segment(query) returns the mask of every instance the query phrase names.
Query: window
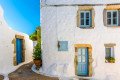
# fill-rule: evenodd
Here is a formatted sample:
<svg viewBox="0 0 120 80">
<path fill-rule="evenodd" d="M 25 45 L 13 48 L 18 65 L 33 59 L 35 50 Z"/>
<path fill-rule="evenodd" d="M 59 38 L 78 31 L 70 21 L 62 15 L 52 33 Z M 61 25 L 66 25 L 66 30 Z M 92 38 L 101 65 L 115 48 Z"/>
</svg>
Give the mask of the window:
<svg viewBox="0 0 120 80">
<path fill-rule="evenodd" d="M 76 18 L 76 26 L 81 29 L 94 29 L 95 27 L 95 22 L 94 21 L 95 17 L 95 13 L 94 6 L 78 6 L 78 8 Z"/>
<path fill-rule="evenodd" d="M 80 27 L 91 27 L 91 11 L 80 11 Z"/>
<path fill-rule="evenodd" d="M 118 10 L 107 10 L 107 26 L 118 26 Z"/>
<path fill-rule="evenodd" d="M 115 62 L 114 55 L 114 48 L 112 47 L 106 47 L 105 50 L 105 62 L 108 63 L 114 63 Z"/>
<path fill-rule="evenodd" d="M 111 52 L 112 48 L 113 47 L 106 47 L 106 58 L 111 57 L 111 54 L 112 50 Z"/>
<path fill-rule="evenodd" d="M 58 46 L 58 51 L 68 51 L 68 41 L 59 41 L 58 44 L 59 48 Z"/>
</svg>

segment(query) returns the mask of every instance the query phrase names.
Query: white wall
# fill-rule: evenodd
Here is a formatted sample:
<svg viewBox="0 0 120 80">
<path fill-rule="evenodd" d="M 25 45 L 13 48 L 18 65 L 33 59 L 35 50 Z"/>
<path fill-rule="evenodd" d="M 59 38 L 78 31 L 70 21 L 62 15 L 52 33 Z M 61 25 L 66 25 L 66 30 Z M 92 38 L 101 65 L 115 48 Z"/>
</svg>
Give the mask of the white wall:
<svg viewBox="0 0 120 80">
<path fill-rule="evenodd" d="M 26 63 L 31 61 L 32 59 L 33 47 L 33 43 L 30 39 L 29 41 L 29 36 L 26 34 L 15 31 L 10 28 L 5 21 L 3 15 L 3 11 L 1 7 L 0 8 L 0 74 L 6 74 L 10 73 L 10 72 L 15 70 L 16 69 L 20 66 Z M 25 49 L 26 47 L 25 54 L 25 62 L 18 65 L 19 66 L 14 66 L 13 64 L 14 50 L 14 44 L 12 44 L 12 41 L 15 37 L 15 35 L 20 35 L 24 36 L 25 40 Z"/>
<path fill-rule="evenodd" d="M 45 5 L 65 5 L 78 4 L 84 5 L 85 4 L 114 4 L 112 3 L 116 4 L 114 3 L 120 3 L 120 0 L 40 0 L 42 1 L 41 4 L 43 5 L 47 4 Z"/>
<path fill-rule="evenodd" d="M 33 48 L 37 45 L 37 41 L 33 41 Z"/>
<path fill-rule="evenodd" d="M 94 60 L 93 65 L 93 77 L 97 77 L 96 78 L 101 80 L 104 79 L 108 79 L 108 76 L 112 75 L 116 75 L 120 76 L 120 34 L 120 28 L 116 28 L 114 29 L 108 28 L 103 25 L 103 11 L 106 6 L 94 6 L 95 14 L 95 28 L 93 29 L 82 29 L 77 27 L 76 24 L 76 16 L 78 8 L 77 6 L 64 6 L 60 7 L 42 7 L 41 12 L 41 23 L 42 37 L 42 41 L 43 45 L 42 46 L 43 70 L 47 73 L 48 73 L 52 72 L 50 69 L 52 69 L 54 74 L 63 75 L 63 74 L 66 75 L 73 76 L 74 76 L 74 63 L 75 51 L 74 44 L 91 44 L 93 49 L 92 54 Z M 105 49 L 104 44 L 106 44 L 107 43 L 116 43 L 116 45 L 114 48 L 114 53 L 116 61 L 115 63 L 105 63 Z M 58 52 L 57 43 L 59 41 L 68 41 L 69 51 L 67 52 Z M 64 74 L 64 70 L 63 73 L 59 71 L 59 63 L 60 65 L 65 64 L 69 64 L 68 68 L 68 73 L 66 73 Z M 52 68 L 52 67 L 56 67 L 53 65 L 57 65 L 57 68 L 53 69 Z M 115 77 L 115 80 L 120 79 L 120 78 Z M 113 79 L 112 77 L 111 79 Z"/>
</svg>

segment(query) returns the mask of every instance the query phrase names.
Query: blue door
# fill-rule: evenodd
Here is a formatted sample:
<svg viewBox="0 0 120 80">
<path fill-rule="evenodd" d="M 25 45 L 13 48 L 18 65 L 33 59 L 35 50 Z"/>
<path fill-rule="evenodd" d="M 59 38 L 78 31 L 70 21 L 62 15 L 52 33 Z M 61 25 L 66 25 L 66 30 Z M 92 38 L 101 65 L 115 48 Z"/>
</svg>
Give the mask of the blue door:
<svg viewBox="0 0 120 80">
<path fill-rule="evenodd" d="M 16 39 L 16 54 L 17 64 L 21 63 L 22 61 L 22 40 L 20 39 Z"/>
<path fill-rule="evenodd" d="M 77 63 L 78 61 L 77 70 L 77 75 L 88 75 L 88 49 L 86 48 L 77 48 Z"/>
</svg>

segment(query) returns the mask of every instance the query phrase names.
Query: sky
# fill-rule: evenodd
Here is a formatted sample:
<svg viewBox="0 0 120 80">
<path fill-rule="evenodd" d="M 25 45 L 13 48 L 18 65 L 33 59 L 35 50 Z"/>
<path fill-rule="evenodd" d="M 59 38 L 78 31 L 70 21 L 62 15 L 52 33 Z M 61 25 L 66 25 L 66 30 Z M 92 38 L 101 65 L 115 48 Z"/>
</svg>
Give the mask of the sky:
<svg viewBox="0 0 120 80">
<path fill-rule="evenodd" d="M 25 33 L 29 35 L 33 33 L 38 25 L 39 27 L 40 25 L 40 0 L 0 0 L 0 4 L 4 11 L 4 17 L 8 25 L 13 29 L 17 31 Z"/>
</svg>

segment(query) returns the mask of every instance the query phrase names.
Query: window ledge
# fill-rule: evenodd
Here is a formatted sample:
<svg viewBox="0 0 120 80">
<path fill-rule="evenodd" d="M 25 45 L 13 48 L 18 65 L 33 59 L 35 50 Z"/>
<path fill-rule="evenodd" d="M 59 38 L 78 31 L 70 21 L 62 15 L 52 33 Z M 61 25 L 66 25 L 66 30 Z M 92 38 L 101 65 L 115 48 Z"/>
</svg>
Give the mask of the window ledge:
<svg viewBox="0 0 120 80">
<path fill-rule="evenodd" d="M 107 26 L 107 28 L 111 28 L 115 29 L 116 28 L 120 28 L 120 26 Z"/>
<path fill-rule="evenodd" d="M 94 29 L 94 27 L 79 27 L 82 29 Z"/>
<path fill-rule="evenodd" d="M 105 63 L 115 63 L 115 61 L 110 62 L 107 60 L 105 60 Z"/>
</svg>

